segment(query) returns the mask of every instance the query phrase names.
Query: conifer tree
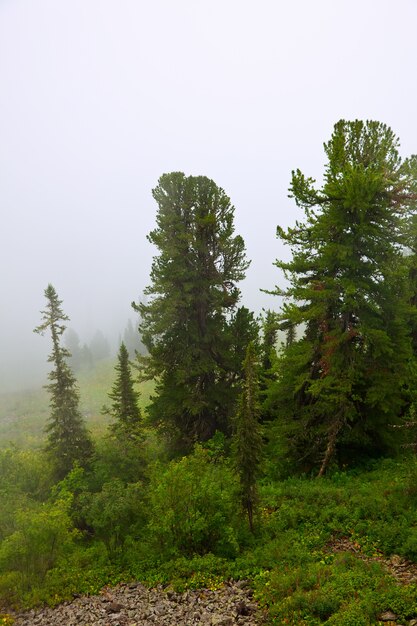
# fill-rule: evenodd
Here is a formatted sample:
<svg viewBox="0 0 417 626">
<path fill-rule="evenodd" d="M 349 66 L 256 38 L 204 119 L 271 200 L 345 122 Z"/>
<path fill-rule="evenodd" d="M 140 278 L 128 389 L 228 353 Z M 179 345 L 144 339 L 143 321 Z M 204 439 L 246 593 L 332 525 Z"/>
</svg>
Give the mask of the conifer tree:
<svg viewBox="0 0 417 626">
<path fill-rule="evenodd" d="M 246 356 L 247 345 L 252 342 L 257 350 L 259 343 L 259 322 L 255 317 L 254 313 L 244 306 L 240 306 L 233 313 L 228 321 L 225 331 L 227 331 L 227 342 L 228 348 L 224 355 L 224 367 L 225 383 L 229 388 L 229 392 L 233 394 L 236 390 L 236 401 L 240 391 L 240 386 L 244 376 L 242 369 L 242 364 Z"/>
<path fill-rule="evenodd" d="M 279 317 L 277 313 L 268 309 L 264 315 L 262 321 L 262 340 L 260 348 L 260 369 L 259 382 L 260 396 L 262 400 L 261 414 L 260 419 L 262 423 L 273 418 L 273 414 L 269 408 L 268 392 L 272 382 L 275 378 L 274 364 L 277 358 L 277 345 L 279 326 Z"/>
<path fill-rule="evenodd" d="M 59 298 L 53 286 L 49 284 L 44 293 L 47 301 L 46 309 L 42 312 L 42 323 L 33 331 L 42 335 L 48 330 L 51 334 L 52 344 L 52 351 L 47 361 L 53 364 L 53 369 L 48 376 L 50 382 L 46 387 L 50 394 L 50 402 L 51 412 L 49 422 L 46 428 L 47 436 L 47 450 L 51 457 L 56 477 L 59 481 L 64 478 L 76 462 L 83 466 L 88 462 L 92 452 L 92 443 L 79 408 L 79 395 L 75 378 L 67 362 L 71 355 L 69 351 L 61 345 L 61 339 L 66 327 L 63 323 L 70 319 L 62 310 L 62 302 Z"/>
<path fill-rule="evenodd" d="M 288 327 L 297 326 L 302 336 L 292 340 L 280 362 L 278 383 L 274 383 L 277 416 L 282 424 L 289 457 L 301 468 L 307 470 L 316 465 L 322 475 L 338 452 L 344 454 L 344 462 L 355 452 L 377 454 L 386 451 L 395 432 L 391 427 L 404 411 L 409 372 L 408 363 L 412 355 L 407 324 L 407 275 L 404 261 L 405 223 L 414 209 L 417 197 L 416 158 L 401 160 L 398 151 L 398 140 L 387 126 L 378 122 L 341 121 L 336 124 L 330 141 L 324 146 L 327 159 L 323 186 L 315 189 L 313 178 L 307 178 L 298 170 L 293 173 L 290 191 L 297 205 L 305 211 L 305 220 L 286 231 L 278 227 L 278 236 L 292 248 L 292 260 L 276 262 L 290 281 L 290 287 L 280 294 L 287 297 L 283 310 L 283 318 Z"/>
<path fill-rule="evenodd" d="M 256 481 L 259 474 L 262 450 L 262 436 L 259 421 L 260 410 L 259 405 L 259 389 L 256 354 L 253 341 L 247 347 L 245 359 L 243 363 L 244 377 L 243 388 L 235 421 L 235 432 L 233 438 L 233 456 L 240 483 L 242 504 L 247 513 L 250 529 L 254 531 L 254 509 L 257 499 L 257 492 Z"/>
<path fill-rule="evenodd" d="M 409 293 L 410 315 L 409 323 L 411 334 L 413 353 L 417 359 L 417 214 L 413 214 L 407 225 L 407 251 L 405 260 L 408 271 Z"/>
<path fill-rule="evenodd" d="M 274 354 L 276 353 L 279 325 L 279 317 L 277 313 L 267 309 L 263 318 L 262 331 L 263 329 L 263 339 L 261 348 L 262 362 L 261 364 L 262 370 L 267 371 L 271 369 L 274 358 Z"/>
<path fill-rule="evenodd" d="M 108 395 L 112 402 L 110 408 L 105 407 L 104 412 L 110 414 L 115 421 L 111 426 L 111 430 L 117 437 L 126 438 L 132 441 L 140 441 L 143 435 L 142 430 L 142 418 L 138 403 L 139 394 L 135 391 L 129 361 L 129 357 L 128 350 L 122 341 L 118 355 L 118 362 L 115 368 L 117 375 L 111 391 Z"/>
<path fill-rule="evenodd" d="M 228 431 L 236 397 L 228 351 L 233 340 L 230 321 L 240 296 L 237 284 L 243 277 L 248 266 L 243 239 L 234 235 L 234 208 L 224 191 L 206 177 L 187 177 L 182 173 L 163 174 L 152 194 L 158 204 L 157 227 L 148 236 L 149 241 L 157 247 L 158 255 L 154 257 L 151 273 L 152 284 L 144 291 L 149 300 L 133 307 L 140 312 L 142 321 L 140 327 L 143 342 L 149 353 L 143 360 L 145 376 L 157 379 L 156 394 L 149 408 L 150 418 L 165 431 L 173 445 L 188 450 L 195 441 L 206 441 L 217 430 Z"/>
</svg>

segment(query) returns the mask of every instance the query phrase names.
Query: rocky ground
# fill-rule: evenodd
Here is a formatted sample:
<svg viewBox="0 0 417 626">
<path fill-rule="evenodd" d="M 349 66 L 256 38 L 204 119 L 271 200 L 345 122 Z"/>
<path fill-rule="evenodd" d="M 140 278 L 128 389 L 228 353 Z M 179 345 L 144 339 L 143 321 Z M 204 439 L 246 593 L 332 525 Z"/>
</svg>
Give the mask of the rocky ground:
<svg viewBox="0 0 417 626">
<path fill-rule="evenodd" d="M 111 589 L 104 589 L 100 595 L 91 597 L 81 597 L 53 608 L 45 608 L 15 615 L 15 626 L 189 626 L 200 624 L 210 626 L 257 626 L 264 623 L 264 617 L 253 600 L 251 590 L 244 581 L 232 582 L 215 591 L 209 590 L 188 591 L 182 594 L 160 588 L 148 589 L 140 584 L 123 584 Z"/>
</svg>

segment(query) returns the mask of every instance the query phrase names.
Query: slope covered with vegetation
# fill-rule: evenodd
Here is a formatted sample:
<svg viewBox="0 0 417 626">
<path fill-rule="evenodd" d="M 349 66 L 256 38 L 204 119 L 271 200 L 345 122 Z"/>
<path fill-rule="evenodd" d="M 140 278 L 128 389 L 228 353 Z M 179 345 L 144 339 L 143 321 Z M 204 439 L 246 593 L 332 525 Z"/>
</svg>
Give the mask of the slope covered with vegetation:
<svg viewBox="0 0 417 626">
<path fill-rule="evenodd" d="M 152 466 L 146 488 L 140 483 L 124 486 L 119 478 L 108 481 L 100 492 L 91 492 L 85 476 L 77 469 L 46 498 L 50 486 L 45 484 L 44 467 L 35 453 L 1 454 L 2 469 L 8 467 L 9 477 L 2 473 L 2 500 L 7 505 L 1 511 L 0 527 L 3 537 L 0 552 L 0 592 L 3 605 L 29 606 L 42 602 L 55 604 L 80 593 L 95 594 L 105 585 L 137 579 L 149 585 L 168 584 L 178 590 L 203 587 L 216 588 L 230 578 L 250 579 L 260 604 L 268 607 L 272 624 L 376 624 L 383 612 L 392 611 L 400 624 L 417 616 L 417 571 L 409 564 L 417 560 L 416 488 L 417 468 L 414 458 L 380 461 L 360 470 L 340 472 L 319 480 L 302 477 L 276 482 L 265 478 L 261 481 L 259 506 L 255 522 L 256 532 L 252 535 L 241 517 L 235 479 L 220 440 L 182 459 Z M 80 519 L 86 520 L 89 529 L 80 530 Z"/>
<path fill-rule="evenodd" d="M 42 388 L 0 394 L 0 448 L 12 445 L 25 449 L 29 448 L 33 449 L 42 447 L 45 436 L 44 430 L 49 414 L 49 397 L 47 391 Z M 81 369 L 76 373 L 80 396 L 80 407 L 87 424 L 93 435 L 98 437 L 104 434 L 109 423 L 109 416 L 103 415 L 101 411 L 103 406 L 108 403 L 108 393 L 114 380 L 114 368 L 116 362 L 114 358 L 107 358 L 95 362 L 94 367 Z M 154 386 L 152 382 L 143 382 L 136 385 L 140 392 L 139 401 L 139 406 L 144 409 Z"/>
<path fill-rule="evenodd" d="M 187 177 L 179 172 L 163 175 L 153 193 L 158 206 L 156 227 L 148 237 L 156 247 L 147 301 L 132 306 L 141 314 L 140 330 L 146 353 L 135 362 L 142 382 L 138 385 L 124 343 L 110 372 L 106 362 L 76 379 L 69 365 L 70 352 L 61 342 L 67 316 L 52 284 L 45 289 L 46 305 L 37 331 L 49 334 L 51 345 L 47 411 L 44 392 L 27 396 L 36 404 L 25 409 L 22 401 L 5 407 L 0 459 L 0 603 L 7 607 L 59 602 L 81 593 L 93 593 L 106 585 L 135 578 L 150 585 L 165 584 L 177 589 L 218 586 L 231 577 L 249 579 L 260 605 L 268 608 L 271 624 L 364 626 L 390 620 L 410 624 L 417 619 L 416 417 L 417 361 L 416 255 L 417 157 L 400 158 L 397 138 L 384 123 L 341 120 L 325 148 L 327 163 L 321 187 L 297 170 L 293 175 L 290 190 L 305 219 L 277 235 L 291 248 L 291 260 L 275 262 L 288 279 L 287 289 L 275 291 L 285 299 L 280 312 L 267 312 L 259 319 L 240 303 L 240 283 L 248 266 L 243 239 L 234 233 L 234 208 L 223 190 L 207 177 Z M 13 449 L 4 443 L 17 435 L 11 414 L 27 419 L 29 430 Z M 35 423 L 46 425 L 45 439 L 41 439 Z M 285 341 L 277 347 L 279 333 L 285 333 Z"/>
</svg>

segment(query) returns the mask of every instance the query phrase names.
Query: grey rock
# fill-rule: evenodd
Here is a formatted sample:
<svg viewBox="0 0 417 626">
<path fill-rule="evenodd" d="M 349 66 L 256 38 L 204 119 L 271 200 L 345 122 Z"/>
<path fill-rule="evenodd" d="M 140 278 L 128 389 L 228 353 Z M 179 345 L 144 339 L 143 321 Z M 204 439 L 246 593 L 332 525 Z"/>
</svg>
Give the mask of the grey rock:
<svg viewBox="0 0 417 626">
<path fill-rule="evenodd" d="M 204 589 L 194 591 L 190 590 L 183 594 L 161 587 L 149 589 L 138 583 L 119 585 L 113 589 L 105 588 L 100 596 L 90 597 L 79 597 L 54 608 L 45 608 L 15 615 L 15 626 L 210 626 L 256 626 L 263 623 L 262 617 L 257 610 L 257 605 L 253 602 L 252 593 L 246 582 L 229 582 L 216 591 Z"/>
<path fill-rule="evenodd" d="M 105 611 L 108 613 L 120 613 L 120 612 L 124 607 L 124 606 L 117 602 L 113 601 L 106 606 Z"/>
<path fill-rule="evenodd" d="M 225 616 L 216 614 L 212 616 L 211 621 L 211 626 L 233 626 L 234 622 L 233 618 L 229 616 Z"/>
</svg>

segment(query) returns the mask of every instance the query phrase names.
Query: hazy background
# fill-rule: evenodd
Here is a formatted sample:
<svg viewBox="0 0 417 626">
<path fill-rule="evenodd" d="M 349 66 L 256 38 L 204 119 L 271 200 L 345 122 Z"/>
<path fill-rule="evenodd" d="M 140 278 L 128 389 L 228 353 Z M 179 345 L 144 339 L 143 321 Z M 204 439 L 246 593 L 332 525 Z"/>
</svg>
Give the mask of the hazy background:
<svg viewBox="0 0 417 626">
<path fill-rule="evenodd" d="M 337 119 L 376 119 L 388 123 L 400 137 L 404 157 L 417 150 L 416 106 L 417 8 L 416 0 L 301 0 L 289 2 L 269 0 L 0 0 L 0 256 L 1 278 L 0 327 L 0 390 L 35 386 L 43 382 L 50 340 L 33 334 L 45 304 L 43 292 L 49 281 L 55 286 L 81 342 L 88 341 L 98 328 L 115 343 L 133 314 L 130 304 L 147 286 L 153 250 L 145 238 L 154 225 L 156 206 L 150 193 L 162 173 L 176 170 L 209 176 L 225 189 L 236 208 L 236 231 L 244 237 L 252 264 L 242 288 L 244 304 L 257 311 L 264 307 L 279 308 L 279 299 L 260 293 L 258 287 L 271 288 L 282 280 L 272 262 L 285 253 L 275 237 L 276 225 L 292 224 L 299 214 L 286 195 L 292 169 L 299 167 L 306 173 L 320 178 L 324 161 L 322 146 Z"/>
</svg>

